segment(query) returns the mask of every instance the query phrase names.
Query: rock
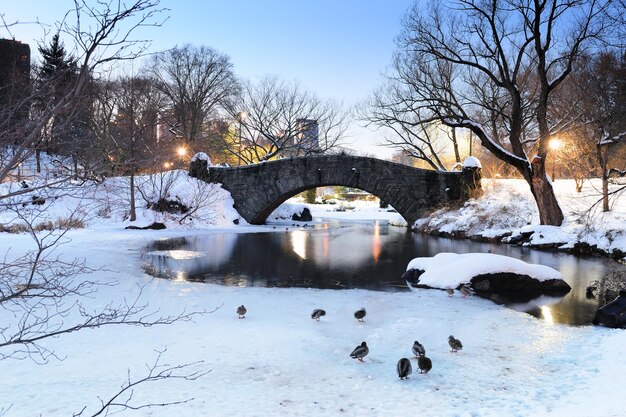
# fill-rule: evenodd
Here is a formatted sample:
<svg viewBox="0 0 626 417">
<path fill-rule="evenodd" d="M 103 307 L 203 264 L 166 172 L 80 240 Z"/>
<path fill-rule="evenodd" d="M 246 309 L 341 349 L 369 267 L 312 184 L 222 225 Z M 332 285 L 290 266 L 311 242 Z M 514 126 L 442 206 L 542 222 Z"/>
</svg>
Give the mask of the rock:
<svg viewBox="0 0 626 417">
<path fill-rule="evenodd" d="M 538 280 L 527 275 L 518 274 L 509 272 L 503 272 L 501 273 L 494 273 L 477 275 L 470 280 L 470 286 L 480 297 L 494 299 L 493 294 L 499 294 L 510 300 L 524 300 L 531 299 L 543 294 L 555 296 L 559 296 L 567 294 L 572 288 L 565 281 L 558 279 L 551 279 L 543 281 Z M 425 272 L 422 270 L 412 269 L 406 271 L 402 276 L 412 287 L 433 289 L 427 285 L 419 284 L 419 277 Z"/>
<path fill-rule="evenodd" d="M 155 222 L 151 224 L 150 225 L 141 227 L 132 225 L 126 227 L 125 229 L 130 230 L 161 230 L 166 229 L 166 227 L 163 223 L 157 222 Z"/>
<path fill-rule="evenodd" d="M 615 259 L 622 259 L 626 257 L 626 252 L 623 251 L 619 249 L 613 249 L 611 256 Z"/>
<path fill-rule="evenodd" d="M 38 196 L 32 196 L 31 199 L 31 204 L 34 205 L 41 205 L 45 204 L 46 200 L 42 197 Z"/>
<path fill-rule="evenodd" d="M 626 327 L 626 290 L 621 290 L 618 296 L 613 301 L 598 309 L 593 322 L 595 324 L 601 324 L 613 328 L 622 328 Z"/>
<path fill-rule="evenodd" d="M 305 222 L 312 221 L 312 216 L 310 210 L 306 207 L 299 213 L 295 213 L 293 214 L 291 219 L 295 221 L 300 221 Z"/>
<path fill-rule="evenodd" d="M 408 281 L 412 283 L 417 283 L 419 279 L 420 275 L 421 275 L 425 272 L 422 270 L 415 269 L 411 269 L 404 272 L 401 278 L 406 281 Z"/>
<path fill-rule="evenodd" d="M 507 294 L 524 293 L 525 295 L 532 294 L 563 295 L 569 292 L 571 288 L 565 281 L 558 279 L 551 279 L 543 281 L 538 280 L 526 275 L 507 272 L 499 273 L 484 274 L 473 277 L 470 282 L 472 287 L 477 293 L 484 292 L 492 292 L 502 294 Z"/>
<path fill-rule="evenodd" d="M 509 237 L 504 239 L 505 242 L 512 244 L 521 244 L 527 242 L 529 242 L 534 232 L 530 231 L 531 232 L 523 232 L 518 235 L 512 236 Z"/>
<path fill-rule="evenodd" d="M 161 198 L 156 203 L 152 203 L 148 204 L 148 208 L 160 212 L 166 212 L 174 214 L 184 214 L 189 211 L 189 207 L 178 201 Z"/>
</svg>

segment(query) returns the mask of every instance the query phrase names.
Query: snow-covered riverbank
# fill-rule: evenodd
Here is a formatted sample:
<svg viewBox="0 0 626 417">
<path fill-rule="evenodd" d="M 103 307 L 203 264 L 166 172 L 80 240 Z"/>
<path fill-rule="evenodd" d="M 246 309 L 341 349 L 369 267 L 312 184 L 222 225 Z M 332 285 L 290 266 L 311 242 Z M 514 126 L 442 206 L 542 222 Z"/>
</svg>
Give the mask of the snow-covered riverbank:
<svg viewBox="0 0 626 417">
<path fill-rule="evenodd" d="M 89 276 L 103 282 L 119 281 L 115 287 L 104 287 L 88 302 L 93 308 L 137 294 L 137 285 L 146 285 L 142 299 L 162 314 L 212 309 L 221 306 L 216 312 L 195 318 L 194 322 L 152 328 L 112 327 L 77 332 L 46 342 L 63 360 L 52 359 L 45 367 L 29 361 L 0 360 L 2 407 L 13 404 L 7 416 L 68 415 L 86 406 L 93 410 L 98 396 L 105 397 L 116 390 L 126 376 L 126 369 L 139 378 L 156 356 L 153 350 L 168 347 L 163 359 L 170 364 L 204 361 L 193 369 L 212 371 L 196 381 L 167 381 L 139 386 L 135 391 L 136 403 L 190 399 L 194 401 L 171 408 L 137 411 L 135 415 L 180 415 L 191 416 L 344 415 L 513 416 L 560 415 L 575 416 L 620 416 L 626 408 L 626 401 L 614 389 L 626 382 L 626 368 L 621 359 L 626 332 L 601 328 L 553 325 L 477 298 L 449 298 L 440 291 L 417 290 L 410 293 L 387 293 L 358 290 L 340 291 L 296 289 L 239 288 L 151 279 L 140 269 L 140 248 L 150 239 L 178 234 L 170 231 L 127 231 L 109 228 L 71 231 L 71 242 L 63 247 L 64 256 L 84 256 L 92 267 L 107 267 L 115 272 L 100 271 Z M 398 380 L 394 366 L 401 357 L 410 357 L 412 341 L 417 339 L 425 345 L 434 369 L 427 375 L 413 374 L 407 382 Z M 347 356 L 360 341 L 367 341 L 371 352 L 361 365 Z M 464 349 L 456 355 L 449 352 L 447 337 L 451 333 L 463 341 Z M 14 251 L 26 249 L 29 237 L 14 235 L 9 237 Z M 365 323 L 357 323 L 351 313 L 361 306 L 369 311 Z M 309 318 L 313 308 L 324 308 L 328 313 L 319 323 Z M 234 309 L 242 303 L 249 309 L 246 319 L 238 320 Z"/>
<path fill-rule="evenodd" d="M 185 221 L 141 208 L 139 222 L 165 221 L 169 229 L 160 231 L 126 231 L 124 179 L 114 179 L 108 188 L 67 190 L 55 199 L 51 194 L 42 213 L 28 205 L 25 211 L 39 221 L 61 219 L 79 210 L 87 228 L 69 231 L 70 242 L 56 249 L 66 260 L 84 256 L 89 267 L 106 269 L 78 277 L 116 285 L 102 287 L 84 301 L 87 308 L 97 310 L 109 303 L 132 299 L 143 285 L 142 301 L 161 314 L 219 309 L 190 321 L 149 328 L 121 326 L 79 331 L 43 342 L 58 355 L 43 366 L 28 360 L 0 360 L 0 415 L 4 409 L 7 416 L 67 416 L 87 406 L 84 416 L 100 407 L 98 397 L 106 398 L 117 391 L 130 370 L 132 380 L 146 375 L 146 364 L 155 361 L 155 350 L 167 349 L 162 360 L 170 365 L 204 361 L 191 369 L 211 372 L 196 381 L 167 380 L 138 386 L 134 392 L 134 404 L 195 399 L 172 408 L 142 409 L 130 415 L 234 416 L 314 416 L 319 415 L 380 416 L 420 415 L 433 416 L 622 416 L 626 403 L 618 388 L 626 382 L 626 366 L 622 360 L 626 331 L 592 327 L 577 327 L 551 324 L 478 298 L 449 298 L 441 291 L 418 290 L 408 293 L 389 293 L 360 290 L 331 290 L 244 288 L 152 279 L 141 270 L 141 248 L 152 239 L 224 231 L 242 232 L 274 230 L 270 227 L 244 225 L 229 205 L 228 195 L 219 190 L 210 190 L 214 203 Z M 486 185 L 488 195 L 446 216 L 439 212 L 428 221 L 432 226 L 439 218 L 442 231 L 479 226 L 474 217 L 483 212 L 482 229 L 472 229 L 472 233 L 521 228 L 534 218 L 531 203 L 518 197 L 511 206 L 511 188 Z M 399 214 L 377 208 L 373 203 L 354 203 L 355 211 L 336 212 L 331 205 L 310 206 L 314 216 L 328 216 L 345 220 L 382 219 L 402 225 Z M 399 381 L 394 368 L 401 357 L 410 357 L 413 340 L 423 342 L 434 367 L 428 375 L 413 374 L 408 381 Z M 622 206 L 593 225 L 599 241 L 611 243 L 607 248 L 624 248 Z M 29 235 L 2 233 L 0 245 L 2 254 L 12 258 L 34 247 Z M 185 202 L 202 196 L 183 176 L 173 188 L 171 193 Z M 574 208 L 566 209 L 569 221 L 558 231 L 574 239 L 584 227 L 574 221 Z M 371 349 L 363 364 L 352 360 L 348 354 L 364 340 Z M 446 341 L 450 333 L 463 341 L 464 350 L 451 354 Z M 357 323 L 351 313 L 363 306 L 368 312 L 365 323 Z M 325 308 L 327 314 L 319 323 L 309 318 L 313 308 Z M 7 224 L 19 220 L 15 212 L 3 211 L 0 222 Z M 243 303 L 249 311 L 245 319 L 237 320 L 236 308 Z M 14 318 L 7 310 L 0 310 L 0 326 Z M 563 200 L 565 208 L 579 200 Z M 615 238 L 602 240 L 609 230 Z M 504 219 L 516 220 L 503 226 Z"/>
<path fill-rule="evenodd" d="M 474 200 L 470 200 L 458 208 L 448 208 L 437 211 L 428 217 L 417 221 L 414 227 L 417 231 L 439 235 L 484 240 L 520 242 L 529 247 L 555 249 L 585 254 L 602 254 L 622 259 L 626 253 L 626 196 L 612 200 L 611 211 L 604 214 L 597 204 L 600 198 L 600 181 L 595 179 L 585 182 L 582 192 L 576 193 L 574 180 L 561 180 L 553 182 L 557 197 L 566 218 L 562 226 L 540 226 L 537 209 L 527 184 L 524 180 L 506 180 L 483 180 L 484 195 Z"/>
</svg>

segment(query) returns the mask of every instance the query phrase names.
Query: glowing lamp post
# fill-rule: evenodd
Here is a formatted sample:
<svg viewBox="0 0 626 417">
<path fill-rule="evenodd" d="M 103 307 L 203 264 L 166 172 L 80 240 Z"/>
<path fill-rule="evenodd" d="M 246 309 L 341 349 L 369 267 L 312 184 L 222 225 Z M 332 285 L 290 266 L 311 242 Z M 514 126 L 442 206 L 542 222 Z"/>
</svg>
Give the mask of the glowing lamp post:
<svg viewBox="0 0 626 417">
<path fill-rule="evenodd" d="M 562 141 L 556 137 L 553 137 L 549 142 L 549 148 L 554 151 L 557 151 L 561 149 L 563 145 Z M 556 158 L 555 156 L 552 160 L 552 178 L 553 182 L 556 178 L 555 177 L 555 166 Z"/>
<path fill-rule="evenodd" d="M 182 167 L 183 162 L 184 164 L 185 157 L 187 154 L 187 148 L 184 146 L 179 146 L 176 150 L 176 156 L 177 154 L 179 160 L 175 163 L 179 166 Z"/>
</svg>

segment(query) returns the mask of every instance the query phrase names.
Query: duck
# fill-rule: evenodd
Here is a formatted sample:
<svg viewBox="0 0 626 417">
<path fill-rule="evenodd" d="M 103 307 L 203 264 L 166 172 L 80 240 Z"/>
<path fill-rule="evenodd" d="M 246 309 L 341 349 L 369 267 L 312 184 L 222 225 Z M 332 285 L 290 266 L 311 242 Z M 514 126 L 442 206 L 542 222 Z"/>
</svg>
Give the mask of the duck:
<svg viewBox="0 0 626 417">
<path fill-rule="evenodd" d="M 319 321 L 321 317 L 326 315 L 326 314 L 325 310 L 321 309 L 314 309 L 311 315 L 311 318 L 316 320 Z"/>
<path fill-rule="evenodd" d="M 247 310 L 244 305 L 242 305 L 237 308 L 237 313 L 239 317 L 237 318 L 241 319 L 245 318 L 245 314 L 247 313 Z"/>
<path fill-rule="evenodd" d="M 460 289 L 460 291 L 463 297 L 470 296 L 474 295 L 474 291 L 469 284 L 463 284 Z"/>
<path fill-rule="evenodd" d="M 429 372 L 432 368 L 432 360 L 424 355 L 420 355 L 417 360 L 418 366 L 420 370 L 420 374 L 425 374 Z"/>
<path fill-rule="evenodd" d="M 450 335 L 448 339 L 448 343 L 451 348 L 451 352 L 457 352 L 458 350 L 462 350 L 463 346 L 460 340 L 455 338 L 453 335 Z"/>
<path fill-rule="evenodd" d="M 408 379 L 408 377 L 412 372 L 412 368 L 410 360 L 406 358 L 403 358 L 398 361 L 397 366 L 397 371 L 398 375 L 401 380 L 406 379 Z"/>
<path fill-rule="evenodd" d="M 452 288 L 446 288 L 446 290 L 448 297 L 452 297 L 454 293 L 454 289 Z"/>
<path fill-rule="evenodd" d="M 358 309 L 360 310 L 355 311 L 354 316 L 357 321 L 363 322 L 366 315 L 366 311 L 364 308 Z"/>
<path fill-rule="evenodd" d="M 423 345 L 416 340 L 413 345 L 412 347 L 412 351 L 415 356 L 415 357 L 424 356 L 425 354 L 425 349 Z"/>
<path fill-rule="evenodd" d="M 350 355 L 353 359 L 358 359 L 360 362 L 364 362 L 363 359 L 369 353 L 369 349 L 365 341 L 363 341 L 360 345 L 356 347 Z"/>
</svg>

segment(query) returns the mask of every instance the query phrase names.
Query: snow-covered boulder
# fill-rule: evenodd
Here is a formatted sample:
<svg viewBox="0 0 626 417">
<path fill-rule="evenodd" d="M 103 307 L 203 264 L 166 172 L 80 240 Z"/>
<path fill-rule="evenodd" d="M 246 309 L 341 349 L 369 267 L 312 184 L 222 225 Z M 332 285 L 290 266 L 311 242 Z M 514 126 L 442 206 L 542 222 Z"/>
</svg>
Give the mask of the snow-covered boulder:
<svg viewBox="0 0 626 417">
<path fill-rule="evenodd" d="M 542 265 L 529 264 L 523 261 L 506 256 L 488 253 L 469 253 L 465 254 L 447 253 L 441 253 L 431 257 L 421 257 L 413 259 L 407 266 L 407 272 L 403 275 L 413 286 L 444 289 L 449 288 L 458 288 L 464 284 L 469 284 L 476 292 L 495 293 L 565 294 L 571 289 L 559 272 L 552 268 Z"/>
<path fill-rule="evenodd" d="M 286 220 L 301 221 L 305 222 L 312 221 L 312 216 L 309 208 L 302 204 L 284 203 L 279 206 L 276 210 L 270 214 L 269 218 L 271 221 Z"/>
</svg>

